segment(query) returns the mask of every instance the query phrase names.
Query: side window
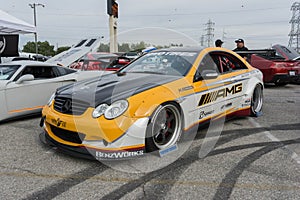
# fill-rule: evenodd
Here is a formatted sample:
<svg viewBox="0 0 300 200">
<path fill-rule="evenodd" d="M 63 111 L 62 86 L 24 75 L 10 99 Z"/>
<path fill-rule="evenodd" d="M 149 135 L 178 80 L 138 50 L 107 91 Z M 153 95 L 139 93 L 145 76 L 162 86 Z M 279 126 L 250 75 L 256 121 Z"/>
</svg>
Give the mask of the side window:
<svg viewBox="0 0 300 200">
<path fill-rule="evenodd" d="M 197 69 L 196 73 L 194 77 L 194 81 L 198 81 L 201 76 L 205 70 L 212 70 L 218 72 L 219 72 L 218 67 L 213 57 L 209 54 L 208 54 L 204 56 L 201 61 Z"/>
<path fill-rule="evenodd" d="M 35 79 L 44 79 L 55 78 L 56 76 L 56 75 L 54 71 L 52 66 L 37 66 L 33 69 L 35 69 L 34 75 Z"/>
<path fill-rule="evenodd" d="M 225 52 L 217 52 L 219 53 L 214 53 L 212 56 L 214 59 L 218 67 L 218 69 L 221 74 L 226 73 L 227 73 L 238 70 L 247 69 L 247 66 L 239 59 L 232 55 Z"/>
<path fill-rule="evenodd" d="M 13 80 L 16 81 L 22 76 L 27 74 L 31 74 L 34 75 L 34 71 L 32 66 L 26 66 L 22 71 L 22 72 L 18 74 L 18 76 Z"/>
<path fill-rule="evenodd" d="M 210 54 L 208 54 L 204 56 L 199 65 L 197 69 L 197 70 L 201 75 L 201 71 L 202 72 L 205 70 L 214 70 L 218 71 L 217 66 L 213 58 Z"/>
<path fill-rule="evenodd" d="M 17 79 L 21 76 L 27 74 L 31 74 L 33 75 L 35 79 L 46 79 L 53 78 L 57 77 L 56 72 L 55 74 L 54 70 L 52 66 L 26 66 L 19 76 L 18 75 Z"/>
<path fill-rule="evenodd" d="M 56 69 L 57 72 L 58 70 L 58 76 L 61 76 L 69 74 L 76 72 L 75 70 L 64 67 L 57 66 Z"/>
</svg>

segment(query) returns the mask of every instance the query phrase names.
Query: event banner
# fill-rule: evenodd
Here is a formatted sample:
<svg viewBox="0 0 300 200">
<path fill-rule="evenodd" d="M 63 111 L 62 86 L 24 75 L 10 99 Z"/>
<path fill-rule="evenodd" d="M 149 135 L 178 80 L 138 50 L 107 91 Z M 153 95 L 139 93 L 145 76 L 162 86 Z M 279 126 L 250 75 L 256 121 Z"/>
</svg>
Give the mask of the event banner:
<svg viewBox="0 0 300 200">
<path fill-rule="evenodd" d="M 19 35 L 13 35 L 9 34 L 11 35 L 0 35 L 0 56 L 3 57 L 12 57 L 19 56 L 18 49 L 19 39 Z"/>
</svg>

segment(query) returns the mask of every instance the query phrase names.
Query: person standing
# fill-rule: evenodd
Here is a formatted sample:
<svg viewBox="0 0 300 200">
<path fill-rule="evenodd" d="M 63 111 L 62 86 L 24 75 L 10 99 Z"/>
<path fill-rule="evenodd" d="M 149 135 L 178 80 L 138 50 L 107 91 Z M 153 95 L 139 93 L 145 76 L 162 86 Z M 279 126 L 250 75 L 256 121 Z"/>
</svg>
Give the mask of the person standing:
<svg viewBox="0 0 300 200">
<path fill-rule="evenodd" d="M 237 47 L 234 49 L 232 50 L 235 51 L 248 51 L 248 48 L 245 46 L 244 41 L 243 39 L 239 39 L 235 40 L 235 42 Z M 239 55 L 245 59 L 247 59 L 248 54 L 246 53 L 238 53 Z"/>
<path fill-rule="evenodd" d="M 222 45 L 224 42 L 222 40 L 218 39 L 215 41 L 215 46 L 218 47 L 222 47 Z"/>
</svg>

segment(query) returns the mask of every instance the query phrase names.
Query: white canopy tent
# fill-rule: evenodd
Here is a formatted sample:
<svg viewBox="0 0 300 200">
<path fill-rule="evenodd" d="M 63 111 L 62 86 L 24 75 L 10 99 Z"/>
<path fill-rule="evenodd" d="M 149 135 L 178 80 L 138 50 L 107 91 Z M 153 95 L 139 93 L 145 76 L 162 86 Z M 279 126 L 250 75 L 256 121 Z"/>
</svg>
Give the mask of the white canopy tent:
<svg viewBox="0 0 300 200">
<path fill-rule="evenodd" d="M 18 34 L 35 33 L 36 31 L 36 30 L 35 26 L 32 25 L 17 18 L 1 10 L 0 11 L 0 34 Z"/>
</svg>

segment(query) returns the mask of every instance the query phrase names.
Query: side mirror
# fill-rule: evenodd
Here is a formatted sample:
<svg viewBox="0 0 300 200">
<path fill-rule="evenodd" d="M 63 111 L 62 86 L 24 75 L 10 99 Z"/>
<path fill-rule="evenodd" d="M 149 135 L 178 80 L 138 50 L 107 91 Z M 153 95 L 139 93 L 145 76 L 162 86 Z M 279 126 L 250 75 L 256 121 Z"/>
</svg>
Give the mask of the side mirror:
<svg viewBox="0 0 300 200">
<path fill-rule="evenodd" d="M 22 76 L 16 81 L 16 84 L 20 84 L 24 82 L 25 81 L 30 81 L 34 80 L 34 76 L 31 74 L 26 74 Z"/>
<path fill-rule="evenodd" d="M 194 78 L 194 82 L 201 81 L 201 80 L 205 80 L 216 79 L 219 75 L 217 71 L 215 70 L 204 70 L 200 73 L 197 71 Z"/>
<path fill-rule="evenodd" d="M 215 70 L 203 70 L 202 75 L 202 76 L 204 80 L 215 79 L 219 76 L 218 72 Z"/>
</svg>

